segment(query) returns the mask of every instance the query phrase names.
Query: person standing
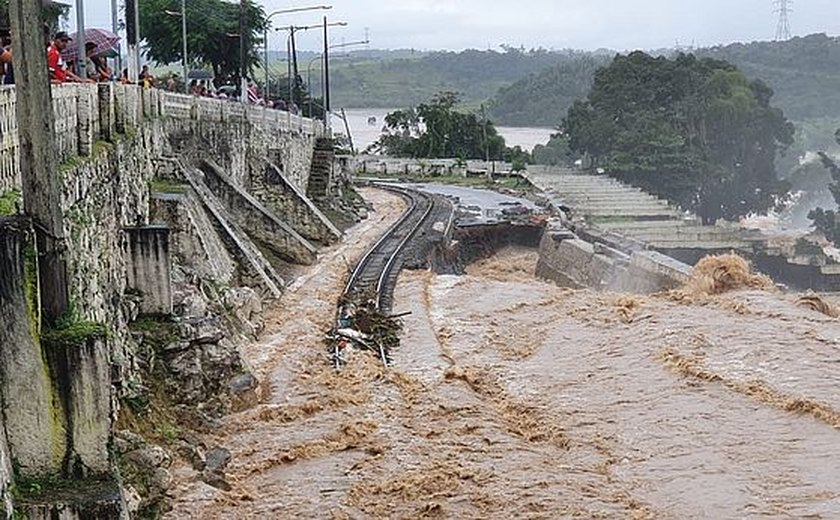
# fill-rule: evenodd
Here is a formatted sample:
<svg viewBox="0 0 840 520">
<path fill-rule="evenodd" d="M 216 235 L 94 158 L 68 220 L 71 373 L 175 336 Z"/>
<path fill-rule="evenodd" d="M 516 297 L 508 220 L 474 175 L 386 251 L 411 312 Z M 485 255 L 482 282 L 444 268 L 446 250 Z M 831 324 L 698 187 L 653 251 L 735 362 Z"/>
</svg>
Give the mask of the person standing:
<svg viewBox="0 0 840 520">
<path fill-rule="evenodd" d="M 66 64 L 62 58 L 61 53 L 69 44 L 72 40 L 67 33 L 63 31 L 59 31 L 55 36 L 47 51 L 47 59 L 50 75 L 51 82 L 55 84 L 60 84 L 68 82 L 75 82 L 86 83 L 91 81 L 81 78 L 71 71 L 67 69 Z"/>
</svg>

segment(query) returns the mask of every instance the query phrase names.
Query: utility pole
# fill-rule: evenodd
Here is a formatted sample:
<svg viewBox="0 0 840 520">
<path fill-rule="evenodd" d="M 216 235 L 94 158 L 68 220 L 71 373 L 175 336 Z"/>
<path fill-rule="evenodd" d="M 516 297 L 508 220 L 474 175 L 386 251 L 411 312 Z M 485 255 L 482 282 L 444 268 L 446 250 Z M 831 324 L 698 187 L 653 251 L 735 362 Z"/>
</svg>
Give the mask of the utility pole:
<svg viewBox="0 0 840 520">
<path fill-rule="evenodd" d="M 115 35 L 119 33 L 119 25 L 118 0 L 111 0 L 111 11 L 112 31 Z M 121 75 L 122 67 L 122 52 L 121 45 L 118 41 L 117 46 L 117 53 L 116 62 L 117 64 L 116 71 L 118 77 L 120 73 Z"/>
<path fill-rule="evenodd" d="M 324 47 L 324 61 L 323 72 L 324 76 L 323 85 L 324 93 L 322 101 L 324 102 L 324 121 L 327 129 L 330 125 L 330 112 L 331 108 L 330 95 L 330 87 L 329 83 L 330 79 L 329 72 L 329 51 L 328 28 L 327 18 L 326 15 L 323 19 Z"/>
<path fill-rule="evenodd" d="M 33 222 L 36 238 L 42 318 L 48 326 L 55 325 L 58 319 L 66 313 L 68 306 L 67 273 L 64 255 L 65 243 L 61 206 L 61 191 L 57 168 L 51 91 L 43 35 L 44 20 L 41 11 L 41 3 L 30 0 L 11 0 L 10 11 L 16 79 L 16 115 L 20 145 L 20 166 L 23 188 L 24 212 Z"/>
<path fill-rule="evenodd" d="M 247 7 L 246 0 L 240 0 L 240 14 L 239 21 L 240 43 L 240 82 L 241 96 L 240 98 L 243 103 L 248 103 L 247 81 L 246 77 L 247 69 Z"/>
<path fill-rule="evenodd" d="M 78 76 L 84 79 L 87 78 L 86 63 L 85 32 L 84 0 L 76 0 L 76 15 L 77 31 L 76 42 L 79 58 L 76 65 L 76 72 Z"/>
<path fill-rule="evenodd" d="M 188 54 L 187 33 L 186 0 L 181 0 L 182 35 L 183 70 L 183 74 L 184 90 L 186 94 L 189 94 L 188 66 Z"/>
<path fill-rule="evenodd" d="M 788 41 L 791 37 L 791 32 L 789 19 L 789 15 L 792 11 L 791 6 L 794 0 L 773 0 L 776 7 L 775 13 L 776 11 L 779 15 L 776 31 L 775 40 L 778 41 Z"/>
<path fill-rule="evenodd" d="M 139 76 L 140 67 L 139 58 L 139 4 L 139 0 L 125 0 L 126 24 L 126 36 L 128 47 L 128 65 L 129 81 L 132 83 L 137 83 Z"/>
<path fill-rule="evenodd" d="M 295 32 L 294 26 L 291 31 L 291 35 L 290 42 L 291 40 L 292 68 L 293 79 L 291 97 L 293 105 L 297 103 L 297 93 L 299 86 L 298 78 L 299 74 L 296 51 Z"/>
</svg>

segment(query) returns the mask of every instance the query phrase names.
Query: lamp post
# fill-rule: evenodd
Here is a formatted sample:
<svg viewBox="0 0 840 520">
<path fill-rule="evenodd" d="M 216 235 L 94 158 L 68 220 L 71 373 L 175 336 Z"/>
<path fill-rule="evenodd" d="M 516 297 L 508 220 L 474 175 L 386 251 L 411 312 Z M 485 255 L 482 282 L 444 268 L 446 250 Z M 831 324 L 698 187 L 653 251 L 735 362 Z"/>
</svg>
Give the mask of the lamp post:
<svg viewBox="0 0 840 520">
<path fill-rule="evenodd" d="M 184 92 L 189 95 L 188 76 L 188 58 L 187 35 L 186 8 L 185 0 L 181 0 L 181 12 L 179 13 L 172 11 L 166 10 L 165 13 L 174 16 L 180 16 L 182 23 L 182 62 L 183 74 Z"/>
<path fill-rule="evenodd" d="M 272 17 L 279 15 L 318 10 L 327 10 L 332 9 L 332 5 L 320 5 L 315 6 L 287 9 L 275 11 L 266 16 L 266 25 L 264 33 L 264 58 L 265 80 L 265 86 L 266 96 L 270 95 L 269 83 L 270 79 L 268 65 L 268 53 L 269 51 L 268 36 L 269 23 Z"/>
</svg>

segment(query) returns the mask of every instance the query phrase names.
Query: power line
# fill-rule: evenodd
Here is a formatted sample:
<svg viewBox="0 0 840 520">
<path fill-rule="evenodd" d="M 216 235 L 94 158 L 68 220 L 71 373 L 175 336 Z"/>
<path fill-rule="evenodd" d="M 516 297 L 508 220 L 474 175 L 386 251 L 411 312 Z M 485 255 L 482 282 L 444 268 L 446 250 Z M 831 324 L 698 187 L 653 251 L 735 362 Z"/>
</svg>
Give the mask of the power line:
<svg viewBox="0 0 840 520">
<path fill-rule="evenodd" d="M 775 41 L 785 41 L 791 39 L 791 30 L 790 26 L 789 15 L 793 12 L 792 8 L 793 0 L 774 0 L 775 12 L 779 14 L 775 37 Z"/>
</svg>

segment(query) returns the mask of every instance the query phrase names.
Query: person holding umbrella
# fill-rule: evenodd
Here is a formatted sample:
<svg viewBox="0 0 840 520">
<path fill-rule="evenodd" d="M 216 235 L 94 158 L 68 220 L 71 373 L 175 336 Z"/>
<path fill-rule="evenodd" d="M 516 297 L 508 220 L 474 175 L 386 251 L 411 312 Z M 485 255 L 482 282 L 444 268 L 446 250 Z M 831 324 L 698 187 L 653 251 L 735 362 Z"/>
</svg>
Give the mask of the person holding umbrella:
<svg viewBox="0 0 840 520">
<path fill-rule="evenodd" d="M 110 80 L 112 76 L 112 71 L 107 65 L 106 59 L 97 53 L 97 45 L 92 42 L 86 42 L 86 69 L 89 80 L 90 79 L 97 82 L 106 82 Z"/>
</svg>

